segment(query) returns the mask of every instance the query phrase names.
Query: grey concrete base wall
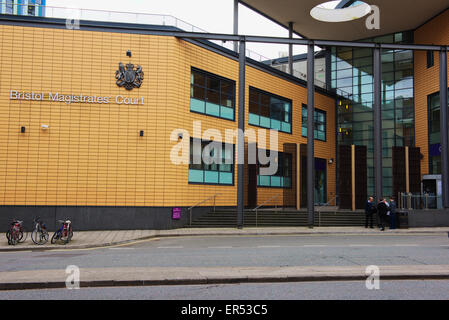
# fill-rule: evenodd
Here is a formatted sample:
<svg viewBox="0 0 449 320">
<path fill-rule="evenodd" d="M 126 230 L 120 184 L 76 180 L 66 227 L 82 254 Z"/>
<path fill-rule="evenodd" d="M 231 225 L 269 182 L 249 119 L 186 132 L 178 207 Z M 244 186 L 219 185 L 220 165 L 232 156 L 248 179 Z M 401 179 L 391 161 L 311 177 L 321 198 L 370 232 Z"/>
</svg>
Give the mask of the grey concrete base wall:
<svg viewBox="0 0 449 320">
<path fill-rule="evenodd" d="M 449 210 L 410 210 L 408 215 L 408 219 L 409 227 L 413 228 L 420 227 L 449 227 Z"/>
<path fill-rule="evenodd" d="M 177 220 L 172 219 L 172 207 L 72 207 L 50 206 L 38 206 L 34 207 L 22 206 L 2 206 L 0 209 L 0 232 L 6 232 L 9 228 L 13 218 L 24 221 L 24 226 L 27 231 L 31 231 L 33 227 L 33 219 L 39 217 L 46 223 L 47 227 L 50 231 L 54 231 L 59 225 L 57 221 L 68 219 L 72 221 L 74 230 L 84 231 L 91 230 L 163 230 L 180 228 L 189 224 L 190 217 L 189 212 L 186 207 L 182 208 L 181 219 Z M 193 209 L 193 214 L 192 218 L 194 219 L 211 211 L 213 207 L 197 207 Z M 217 209 L 228 208 L 230 207 L 217 207 Z"/>
</svg>

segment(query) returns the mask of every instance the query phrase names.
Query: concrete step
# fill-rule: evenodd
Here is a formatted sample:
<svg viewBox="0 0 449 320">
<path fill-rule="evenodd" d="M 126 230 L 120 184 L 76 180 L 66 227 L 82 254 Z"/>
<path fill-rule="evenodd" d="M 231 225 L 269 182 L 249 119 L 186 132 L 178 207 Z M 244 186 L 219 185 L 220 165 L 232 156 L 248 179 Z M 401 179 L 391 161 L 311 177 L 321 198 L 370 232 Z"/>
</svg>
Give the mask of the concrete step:
<svg viewBox="0 0 449 320">
<path fill-rule="evenodd" d="M 308 216 L 307 212 L 297 211 L 284 211 L 264 210 L 257 213 L 250 211 L 245 211 L 244 216 L 244 226 L 276 227 L 297 226 L 308 226 Z M 359 212 L 346 211 L 328 212 L 315 213 L 314 222 L 314 226 L 363 226 L 365 222 L 365 216 Z M 237 223 L 237 211 L 221 210 L 215 212 L 211 212 L 203 216 L 198 218 L 192 222 L 192 227 L 202 228 L 223 227 L 235 227 Z"/>
</svg>

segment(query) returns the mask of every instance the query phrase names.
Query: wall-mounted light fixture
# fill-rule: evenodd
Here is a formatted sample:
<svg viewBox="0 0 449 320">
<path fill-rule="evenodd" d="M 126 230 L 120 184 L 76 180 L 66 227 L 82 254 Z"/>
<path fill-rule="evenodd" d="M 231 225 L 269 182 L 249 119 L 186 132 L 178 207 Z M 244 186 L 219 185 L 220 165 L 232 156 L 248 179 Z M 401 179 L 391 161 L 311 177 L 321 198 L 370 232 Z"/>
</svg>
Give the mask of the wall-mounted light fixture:
<svg viewBox="0 0 449 320">
<path fill-rule="evenodd" d="M 140 137 L 143 137 L 144 136 L 144 132 L 142 129 L 140 132 Z"/>
<path fill-rule="evenodd" d="M 183 139 L 183 133 L 178 133 L 178 139 Z"/>
<path fill-rule="evenodd" d="M 26 131 L 26 127 L 22 126 L 21 129 L 21 133 L 25 133 Z"/>
<path fill-rule="evenodd" d="M 330 158 L 328 161 L 329 164 L 333 164 L 334 160 L 333 158 Z"/>
<path fill-rule="evenodd" d="M 126 54 L 128 57 L 132 57 L 132 53 L 129 49 Z"/>
</svg>

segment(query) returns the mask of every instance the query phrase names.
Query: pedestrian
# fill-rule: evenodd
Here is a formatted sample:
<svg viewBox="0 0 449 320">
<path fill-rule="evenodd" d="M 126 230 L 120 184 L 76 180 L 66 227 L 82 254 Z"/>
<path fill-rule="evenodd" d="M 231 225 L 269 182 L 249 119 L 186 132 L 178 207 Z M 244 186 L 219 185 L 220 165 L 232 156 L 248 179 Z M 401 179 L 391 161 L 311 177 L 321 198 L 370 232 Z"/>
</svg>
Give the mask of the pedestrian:
<svg viewBox="0 0 449 320">
<path fill-rule="evenodd" d="M 383 198 L 379 203 L 377 207 L 378 216 L 379 220 L 379 227 L 381 231 L 384 231 L 385 229 L 386 220 L 387 216 L 387 212 L 389 211 L 389 206 L 388 206 L 385 198 Z"/>
<path fill-rule="evenodd" d="M 373 197 L 369 197 L 365 207 L 365 228 L 369 228 L 368 227 L 369 224 L 370 228 L 373 228 L 373 216 L 376 211 L 376 207 L 374 206 Z"/>
<path fill-rule="evenodd" d="M 397 218 L 396 213 L 396 204 L 394 198 L 395 197 L 390 197 L 390 225 L 389 229 L 396 229 L 396 222 Z"/>
</svg>

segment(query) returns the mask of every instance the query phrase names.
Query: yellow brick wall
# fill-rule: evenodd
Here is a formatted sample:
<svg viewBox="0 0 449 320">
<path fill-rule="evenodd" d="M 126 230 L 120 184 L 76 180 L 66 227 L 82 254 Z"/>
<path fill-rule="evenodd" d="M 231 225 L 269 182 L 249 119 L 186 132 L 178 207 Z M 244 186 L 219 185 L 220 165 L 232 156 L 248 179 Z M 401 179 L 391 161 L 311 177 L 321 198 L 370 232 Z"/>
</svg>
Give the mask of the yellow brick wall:
<svg viewBox="0 0 449 320">
<path fill-rule="evenodd" d="M 222 193 L 217 199 L 217 205 L 235 205 L 237 172 L 235 167 L 235 186 L 194 185 L 188 183 L 188 165 L 175 165 L 170 162 L 170 151 L 176 143 L 169 140 L 172 131 L 179 128 L 193 133 L 193 122 L 201 119 L 202 131 L 211 128 L 223 131 L 227 128 L 236 128 L 238 123 L 190 112 L 190 75 L 192 66 L 236 81 L 236 97 L 238 97 L 238 62 L 177 38 L 145 35 L 0 25 L 0 113 L 0 205 L 111 206 L 190 206 L 216 193 Z M 301 104 L 306 102 L 306 89 L 256 69 L 247 67 L 246 108 L 248 108 L 248 87 L 253 86 L 293 100 L 293 135 L 279 133 L 281 147 L 284 142 L 306 143 L 300 132 L 301 121 L 300 112 Z M 9 90 L 109 96 L 144 97 L 144 105 L 89 104 L 38 101 L 10 100 Z M 316 157 L 335 158 L 334 99 L 316 94 L 317 107 L 327 111 L 327 143 L 316 142 Z M 114 76 L 120 62 L 141 65 L 145 74 L 142 87 L 131 91 L 116 86 Z M 328 167 L 328 192 L 335 192 L 335 165 Z M 132 58 L 125 57 L 126 50 L 132 50 Z M 48 130 L 41 130 L 42 123 L 50 126 Z M 21 126 L 26 126 L 26 133 L 20 133 Z M 139 136 L 139 130 L 144 130 L 144 137 Z M 263 194 L 272 192 L 264 189 Z"/>
<path fill-rule="evenodd" d="M 421 153 L 425 156 L 421 163 L 421 173 L 424 175 L 429 173 L 428 138 L 428 104 L 427 99 L 428 95 L 439 92 L 440 88 L 439 79 L 439 52 L 434 52 L 434 66 L 427 69 L 427 56 L 425 51 L 415 51 L 415 62 L 415 126 L 416 146 L 421 148 Z M 416 30 L 414 34 L 415 43 L 422 44 L 449 45 L 449 10 L 447 10 Z"/>
</svg>

